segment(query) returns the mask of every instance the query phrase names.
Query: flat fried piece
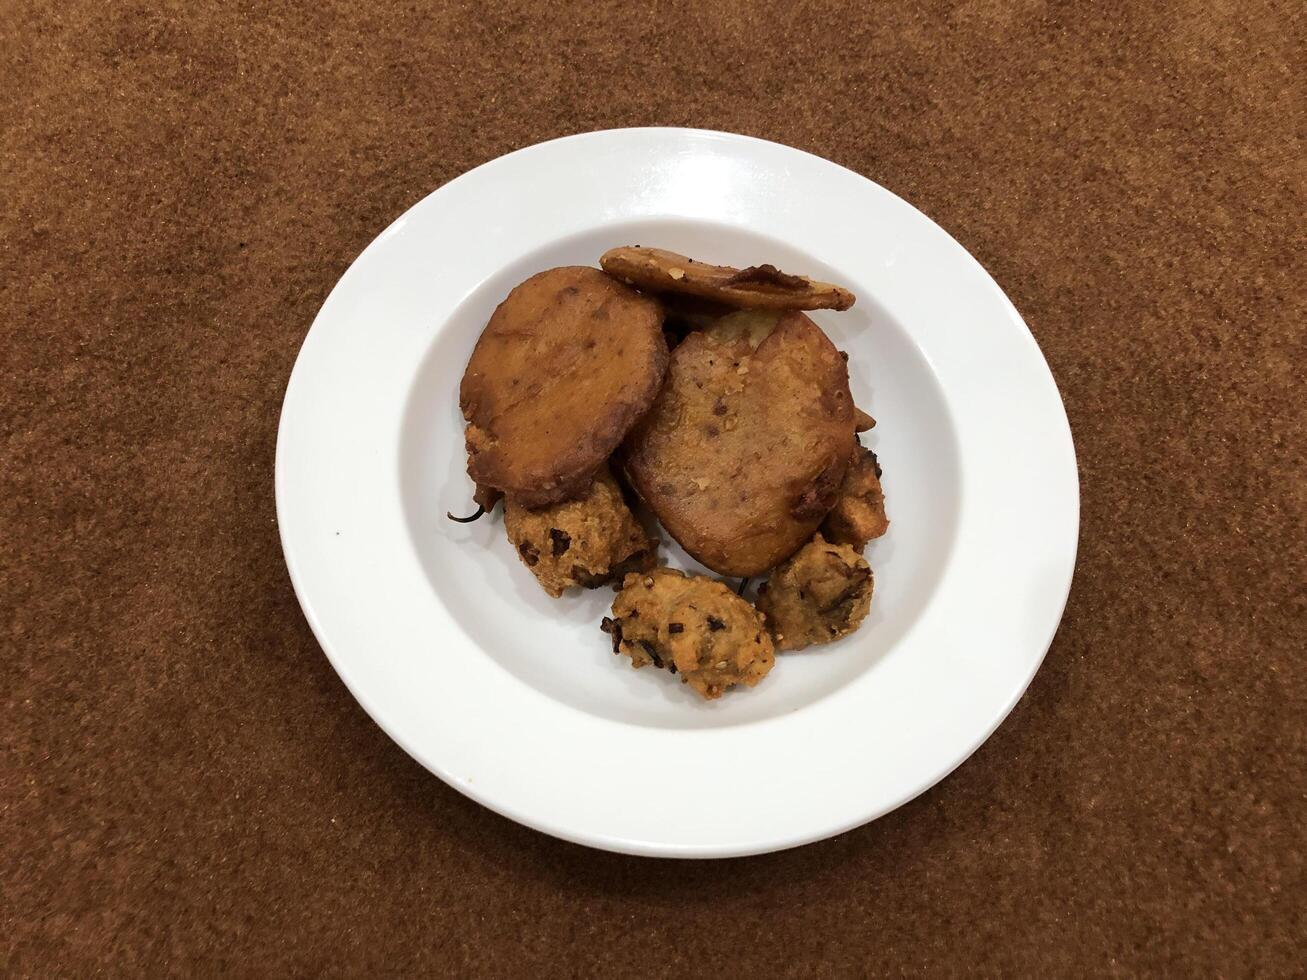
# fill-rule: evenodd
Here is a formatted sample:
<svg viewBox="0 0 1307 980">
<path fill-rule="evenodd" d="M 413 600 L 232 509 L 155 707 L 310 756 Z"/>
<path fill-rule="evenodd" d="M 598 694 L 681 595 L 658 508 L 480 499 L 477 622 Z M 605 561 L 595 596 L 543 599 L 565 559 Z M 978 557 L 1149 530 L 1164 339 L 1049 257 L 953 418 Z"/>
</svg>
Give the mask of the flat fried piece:
<svg viewBox="0 0 1307 980">
<path fill-rule="evenodd" d="M 604 618 L 601 628 L 611 636 L 614 653 L 627 654 L 636 670 L 651 664 L 677 675 L 704 699 L 715 699 L 733 685 L 755 686 L 775 665 L 772 639 L 758 610 L 720 582 L 660 567 L 648 573 L 628 574 L 612 606 L 613 618 Z"/>
<path fill-rule="evenodd" d="M 873 576 L 868 563 L 850 546 L 827 543 L 818 533 L 811 541 L 780 566 L 759 589 L 758 608 L 765 613 L 777 650 L 791 650 L 831 642 L 856 630 L 868 614 L 873 590 Z"/>
<path fill-rule="evenodd" d="M 539 273 L 514 288 L 492 315 L 469 360 L 460 388 L 460 405 L 467 423 L 468 473 L 480 488 L 498 489 L 525 507 L 541 506 L 584 494 L 594 474 L 653 401 L 661 384 L 668 358 L 660 304 L 591 267 L 562 267 Z"/>
<path fill-rule="evenodd" d="M 584 496 L 533 510 L 524 507 L 511 497 L 505 498 L 504 517 L 505 531 L 519 557 L 549 594 L 559 598 L 565 589 L 575 586 L 591 588 L 622 578 L 627 571 L 651 568 L 656 560 L 656 543 L 633 516 L 607 466 L 602 466 Z"/>
<path fill-rule="evenodd" d="M 870 540 L 880 537 L 887 531 L 889 524 L 885 509 L 884 496 L 880 481 L 881 470 L 874 452 L 859 445 L 856 449 L 841 486 L 838 500 L 821 525 L 822 533 L 828 541 L 852 546 L 860 552 Z"/>
<path fill-rule="evenodd" d="M 685 294 L 744 309 L 807 310 L 825 309 L 846 310 L 855 302 L 855 294 L 839 286 L 785 273 L 768 264 L 741 269 L 704 263 L 670 251 L 638 246 L 612 248 L 599 259 L 604 272 L 647 291 Z"/>
<path fill-rule="evenodd" d="M 855 444 L 853 409 L 845 363 L 832 343 L 810 319 L 798 312 L 750 311 L 734 313 L 689 336 L 673 351 L 662 393 L 624 443 L 624 466 L 630 482 L 672 536 L 697 560 L 723 575 L 750 576 L 765 572 L 807 541 L 834 504 Z"/>
</svg>

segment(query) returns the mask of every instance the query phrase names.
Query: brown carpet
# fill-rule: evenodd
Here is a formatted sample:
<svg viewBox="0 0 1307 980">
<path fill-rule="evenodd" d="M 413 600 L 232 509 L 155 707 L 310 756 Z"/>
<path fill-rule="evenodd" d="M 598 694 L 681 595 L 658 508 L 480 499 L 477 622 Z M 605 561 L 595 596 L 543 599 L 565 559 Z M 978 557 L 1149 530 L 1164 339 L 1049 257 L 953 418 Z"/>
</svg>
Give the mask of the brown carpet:
<svg viewBox="0 0 1307 980">
<path fill-rule="evenodd" d="M 1303 962 L 1307 691 L 1304 229 L 1307 204 L 1306 20 L 1298 3 L 1057 3 L 987 0 L 941 5 L 737 4 L 420 5 L 372 2 L 107 4 L 78 1 L 0 4 L 0 630 L 5 668 L 0 810 L 0 972 L 31 976 L 150 973 L 531 975 L 1290 974 Z M 1064 622 L 1043 669 L 1004 727 L 952 778 L 883 820 L 825 843 L 762 858 L 694 864 L 622 858 L 560 843 L 490 814 L 430 777 L 367 720 L 320 654 L 289 587 L 275 528 L 272 474 L 279 401 L 301 339 L 332 284 L 375 233 L 435 186 L 498 154 L 564 133 L 637 124 L 695 125 L 767 137 L 829 157 L 897 191 L 949 229 L 997 277 L 1037 335 L 1065 397 L 1082 466 L 1083 520 L 1079 568 Z"/>
</svg>

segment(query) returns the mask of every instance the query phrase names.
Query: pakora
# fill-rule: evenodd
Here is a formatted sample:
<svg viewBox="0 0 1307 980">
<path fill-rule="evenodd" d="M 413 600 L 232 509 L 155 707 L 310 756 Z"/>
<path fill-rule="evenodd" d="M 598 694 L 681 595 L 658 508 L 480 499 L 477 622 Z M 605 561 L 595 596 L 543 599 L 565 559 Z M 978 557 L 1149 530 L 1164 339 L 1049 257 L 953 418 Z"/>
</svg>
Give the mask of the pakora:
<svg viewBox="0 0 1307 980">
<path fill-rule="evenodd" d="M 776 569 L 769 579 L 759 587 L 758 607 L 766 616 L 777 650 L 793 650 L 829 642 L 853 632 L 868 615 L 873 589 L 873 574 L 865 559 L 850 546 L 827 543 L 819 533 L 811 541 Z"/>
<path fill-rule="evenodd" d="M 674 673 L 705 699 L 717 699 L 727 688 L 739 684 L 753 688 L 771 669 L 775 662 L 773 642 L 759 611 L 720 582 L 659 567 L 647 573 L 628 573 L 612 607 L 613 617 L 604 619 L 601 628 L 610 635 L 614 652 L 628 655 L 636 669 L 651 665 Z"/>
<path fill-rule="evenodd" d="M 858 445 L 844 477 L 836 503 L 821 525 L 821 532 L 829 542 L 849 545 L 860 552 L 871 540 L 886 534 L 889 524 L 885 508 L 885 500 L 880 481 L 881 469 L 874 451 Z"/>
<path fill-rule="evenodd" d="M 654 400 L 662 382 L 668 359 L 660 303 L 589 267 L 563 267 L 541 272 L 515 287 L 495 311 L 474 348 L 460 386 L 460 406 L 468 425 L 465 433 L 469 474 L 487 500 L 495 489 L 531 508 L 582 495 L 596 472 Z"/>
<path fill-rule="evenodd" d="M 854 414 L 846 366 L 833 344 L 809 318 L 798 312 L 747 311 L 734 313 L 687 337 L 671 354 L 665 385 L 653 406 L 624 442 L 624 469 L 632 485 L 675 540 L 700 562 L 723 575 L 752 576 L 766 571 L 807 542 L 836 501 L 855 444 Z"/>
<path fill-rule="evenodd" d="M 514 497 L 505 497 L 504 522 L 508 538 L 518 555 L 547 593 L 557 598 L 570 586 L 593 588 L 622 577 L 628 571 L 651 568 L 656 559 L 656 543 L 634 517 L 609 469 L 604 465 L 582 497 L 533 510 L 523 507 Z"/>
</svg>

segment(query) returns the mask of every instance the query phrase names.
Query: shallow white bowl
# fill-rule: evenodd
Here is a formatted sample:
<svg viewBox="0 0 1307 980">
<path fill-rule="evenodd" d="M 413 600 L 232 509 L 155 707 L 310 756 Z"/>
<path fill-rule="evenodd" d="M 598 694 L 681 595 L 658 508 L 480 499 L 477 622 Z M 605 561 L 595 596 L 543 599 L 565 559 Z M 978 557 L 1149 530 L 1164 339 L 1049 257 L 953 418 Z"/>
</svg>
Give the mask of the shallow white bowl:
<svg viewBox="0 0 1307 980">
<path fill-rule="evenodd" d="M 276 462 L 277 507 L 287 564 L 306 617 L 336 670 L 369 714 L 405 750 L 455 788 L 512 819 L 572 841 L 632 854 L 716 858 L 775 850 L 830 836 L 883 814 L 925 790 L 967 758 L 1006 716 L 1043 659 L 1064 607 L 1074 564 L 1078 526 L 1078 473 L 1065 412 L 1044 359 L 1013 305 L 969 254 L 923 214 L 864 177 L 796 149 L 730 134 L 674 129 L 603 131 L 533 146 L 488 163 L 439 188 L 392 224 L 354 262 L 324 304 L 297 359 L 283 406 Z M 879 421 L 866 440 L 880 456 L 891 528 L 866 551 L 877 582 L 871 616 L 854 636 L 829 646 L 784 655 L 761 685 L 706 704 L 661 670 L 633 671 L 598 628 L 614 594 L 607 589 L 549 599 L 506 543 L 500 516 L 461 526 L 444 514 L 471 510 L 456 390 L 467 358 L 489 314 L 516 282 L 552 265 L 593 264 L 607 247 L 653 244 L 726 265 L 771 264 L 850 287 L 859 297 L 852 311 L 812 315 L 849 357 L 854 400 Z M 697 567 L 671 545 L 671 564 Z"/>
</svg>

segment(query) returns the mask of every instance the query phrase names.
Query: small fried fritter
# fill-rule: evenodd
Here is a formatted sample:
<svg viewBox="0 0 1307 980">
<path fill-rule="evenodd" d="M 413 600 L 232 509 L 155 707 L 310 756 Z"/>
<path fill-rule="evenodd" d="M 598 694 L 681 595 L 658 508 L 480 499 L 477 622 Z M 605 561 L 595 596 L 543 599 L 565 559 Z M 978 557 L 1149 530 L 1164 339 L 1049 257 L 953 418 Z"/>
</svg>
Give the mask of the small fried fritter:
<svg viewBox="0 0 1307 980">
<path fill-rule="evenodd" d="M 884 505 L 884 496 L 880 482 L 881 469 L 873 451 L 858 445 L 841 486 L 838 500 L 821 525 L 822 533 L 828 541 L 849 545 L 860 552 L 870 540 L 880 537 L 887 531 L 889 524 Z"/>
<path fill-rule="evenodd" d="M 861 555 L 846 545 L 829 544 L 817 533 L 812 541 L 779 567 L 759 589 L 758 607 L 765 613 L 778 650 L 792 650 L 829 642 L 853 632 L 867 616 L 873 591 L 872 571 Z"/>
<path fill-rule="evenodd" d="M 662 393 L 624 443 L 624 467 L 633 486 L 672 536 L 696 559 L 722 575 L 750 576 L 765 572 L 807 542 L 835 501 L 855 444 L 853 409 L 845 363 L 824 333 L 801 312 L 745 311 L 726 316 L 704 330 L 691 334 L 673 351 Z"/>
<path fill-rule="evenodd" d="M 627 571 L 650 568 L 656 560 L 656 544 L 632 515 L 613 476 L 605 465 L 599 472 L 583 497 L 534 510 L 523 507 L 514 497 L 505 498 L 504 521 L 508 539 L 545 591 L 557 599 L 570 586 L 594 588 L 609 581 L 620 579 Z"/>
<path fill-rule="evenodd" d="M 875 419 L 865 412 L 855 407 L 855 430 L 860 433 L 871 429 L 875 427 L 876 423 Z"/>
<path fill-rule="evenodd" d="M 590 267 L 562 267 L 537 274 L 514 288 L 492 315 L 469 360 L 460 388 L 460 403 L 467 425 L 468 473 L 479 487 L 502 491 L 524 506 L 541 506 L 584 493 L 593 475 L 650 405 L 661 385 L 667 362 L 660 304 Z"/>
<path fill-rule="evenodd" d="M 677 293 L 700 297 L 737 308 L 786 310 L 847 309 L 855 303 L 855 295 L 842 287 L 782 272 L 768 264 L 739 269 L 696 261 L 674 252 L 654 248 L 628 246 L 611 249 L 599 259 L 603 271 L 643 290 L 659 293 Z"/>
<path fill-rule="evenodd" d="M 646 573 L 628 574 L 612 606 L 613 618 L 605 618 L 601 628 L 611 635 L 614 653 L 628 654 L 635 669 L 651 664 L 676 674 L 705 699 L 716 699 L 732 685 L 755 686 L 774 666 L 774 646 L 759 611 L 718 581 L 661 567 Z"/>
</svg>

